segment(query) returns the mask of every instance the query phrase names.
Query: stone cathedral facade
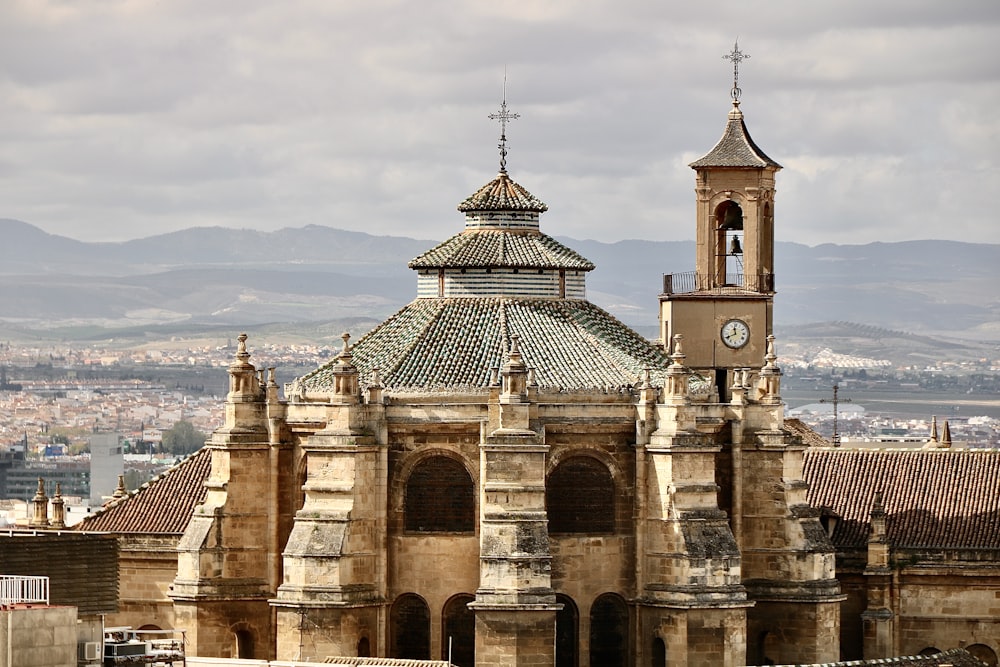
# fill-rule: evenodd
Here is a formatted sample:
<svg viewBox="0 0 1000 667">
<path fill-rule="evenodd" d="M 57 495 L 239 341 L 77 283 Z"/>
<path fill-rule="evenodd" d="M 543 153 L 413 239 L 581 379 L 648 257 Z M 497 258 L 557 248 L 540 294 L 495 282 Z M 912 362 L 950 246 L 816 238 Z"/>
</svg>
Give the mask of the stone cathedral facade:
<svg viewBox="0 0 1000 667">
<path fill-rule="evenodd" d="M 249 353 L 245 335 L 231 364 L 225 425 L 212 435 L 206 491 L 179 540 L 177 573 L 168 589 L 174 626 L 187 628 L 191 654 L 292 660 L 361 655 L 452 660 L 457 665 L 740 665 L 762 661 L 765 644 L 779 663 L 818 663 L 838 660 L 841 597 L 831 542 L 807 500 L 802 473 L 804 443 L 785 426 L 771 316 L 773 294 L 774 178 L 780 167 L 752 142 L 736 100 L 717 147 L 695 163 L 697 247 L 694 273 L 668 275 L 661 296 L 661 343 L 649 342 L 586 299 L 586 275 L 595 265 L 541 231 L 546 205 L 511 178 L 502 159 L 500 173 L 459 205 L 465 228 L 412 261 L 418 298 L 354 343 L 348 336 L 336 360 L 280 388 L 272 371 Z"/>
</svg>

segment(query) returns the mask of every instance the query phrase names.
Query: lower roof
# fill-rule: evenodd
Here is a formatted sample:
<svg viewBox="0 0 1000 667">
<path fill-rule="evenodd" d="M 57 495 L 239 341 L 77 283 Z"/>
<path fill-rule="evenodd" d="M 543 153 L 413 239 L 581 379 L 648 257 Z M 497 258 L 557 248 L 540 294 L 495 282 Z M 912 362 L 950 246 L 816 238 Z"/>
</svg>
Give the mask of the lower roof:
<svg viewBox="0 0 1000 667">
<path fill-rule="evenodd" d="M 861 549 L 866 547 L 870 529 L 870 515 L 877 494 L 881 492 L 886 518 L 886 537 L 890 545 L 897 547 L 953 549 L 1000 549 L 1000 450 L 928 449 L 924 450 L 826 448 L 810 448 L 805 451 L 803 476 L 809 484 L 808 498 L 811 504 L 837 517 L 832 539 L 838 549 Z"/>
</svg>

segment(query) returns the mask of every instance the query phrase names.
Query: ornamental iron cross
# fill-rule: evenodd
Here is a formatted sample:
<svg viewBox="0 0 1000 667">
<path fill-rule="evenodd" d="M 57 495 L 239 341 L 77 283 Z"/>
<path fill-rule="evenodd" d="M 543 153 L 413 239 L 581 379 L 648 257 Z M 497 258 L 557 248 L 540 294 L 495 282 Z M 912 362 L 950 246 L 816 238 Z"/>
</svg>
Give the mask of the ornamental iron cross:
<svg viewBox="0 0 1000 667">
<path fill-rule="evenodd" d="M 733 64 L 733 87 L 731 93 L 732 98 L 734 102 L 738 102 L 742 92 L 738 85 L 739 65 L 743 60 L 750 58 L 750 55 L 740 51 L 738 47 L 738 38 L 735 43 L 732 52 L 724 55 L 722 59 L 730 60 Z"/>
<path fill-rule="evenodd" d="M 502 103 L 499 112 L 489 114 L 488 118 L 492 120 L 499 120 L 501 128 L 500 140 L 498 147 L 500 154 L 500 172 L 506 173 L 506 158 L 507 154 L 506 141 L 506 126 L 509 121 L 516 119 L 520 117 L 518 113 L 510 112 L 507 107 L 506 100 L 506 74 L 505 72 Z"/>
</svg>

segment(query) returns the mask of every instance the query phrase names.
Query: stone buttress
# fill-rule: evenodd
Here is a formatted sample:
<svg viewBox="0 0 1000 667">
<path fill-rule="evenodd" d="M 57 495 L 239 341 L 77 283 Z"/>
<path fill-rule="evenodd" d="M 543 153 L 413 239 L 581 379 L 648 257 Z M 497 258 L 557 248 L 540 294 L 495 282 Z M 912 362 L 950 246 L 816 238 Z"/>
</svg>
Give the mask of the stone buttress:
<svg viewBox="0 0 1000 667">
<path fill-rule="evenodd" d="M 196 509 L 178 545 L 178 573 L 171 587 L 177 627 L 187 628 L 191 654 L 230 657 L 273 657 L 273 640 L 268 601 L 277 587 L 275 546 L 280 542 L 280 524 L 276 512 L 281 485 L 282 456 L 286 453 L 268 426 L 281 418 L 272 368 L 269 380 L 249 362 L 245 333 L 238 337 L 238 351 L 228 369 L 229 387 L 225 407 L 225 423 L 205 445 L 212 450 L 212 465 L 205 502 Z"/>
<path fill-rule="evenodd" d="M 294 525 L 283 551 L 283 580 L 272 603 L 277 617 L 277 654 L 280 659 L 322 660 L 327 656 L 351 656 L 365 653 L 364 646 L 385 649 L 385 634 L 380 632 L 385 593 L 386 475 L 385 420 L 377 378 L 368 388 L 368 403 L 362 402 L 357 373 L 348 344 L 349 335 L 343 334 L 343 349 L 332 366 L 333 386 L 327 396 L 293 397 L 289 406 L 289 424 L 293 432 L 301 428 L 299 447 L 304 468 L 304 501 L 294 518 Z"/>
</svg>

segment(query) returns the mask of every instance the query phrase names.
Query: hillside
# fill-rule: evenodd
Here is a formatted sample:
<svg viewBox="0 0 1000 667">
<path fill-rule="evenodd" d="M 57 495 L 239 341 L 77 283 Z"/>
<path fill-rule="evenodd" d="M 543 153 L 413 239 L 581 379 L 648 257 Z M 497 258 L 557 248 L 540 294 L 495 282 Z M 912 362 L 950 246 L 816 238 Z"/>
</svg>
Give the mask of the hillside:
<svg viewBox="0 0 1000 667">
<path fill-rule="evenodd" d="M 28 223 L 0 219 L 0 323 L 9 338 L 71 328 L 244 327 L 273 322 L 321 322 L 345 317 L 384 318 L 415 296 L 415 274 L 405 267 L 408 260 L 434 245 L 435 241 L 372 235 L 316 226 L 270 232 L 216 228 L 196 228 L 119 243 L 87 243 L 46 233 Z M 934 241 L 809 246 L 776 243 L 776 329 L 792 331 L 813 323 L 850 322 L 918 335 L 985 342 L 1000 341 L 1000 245 Z M 560 238 L 598 265 L 588 278 L 588 298 L 642 332 L 655 331 L 662 273 L 693 270 L 694 242 L 628 240 L 612 243 Z"/>
</svg>

